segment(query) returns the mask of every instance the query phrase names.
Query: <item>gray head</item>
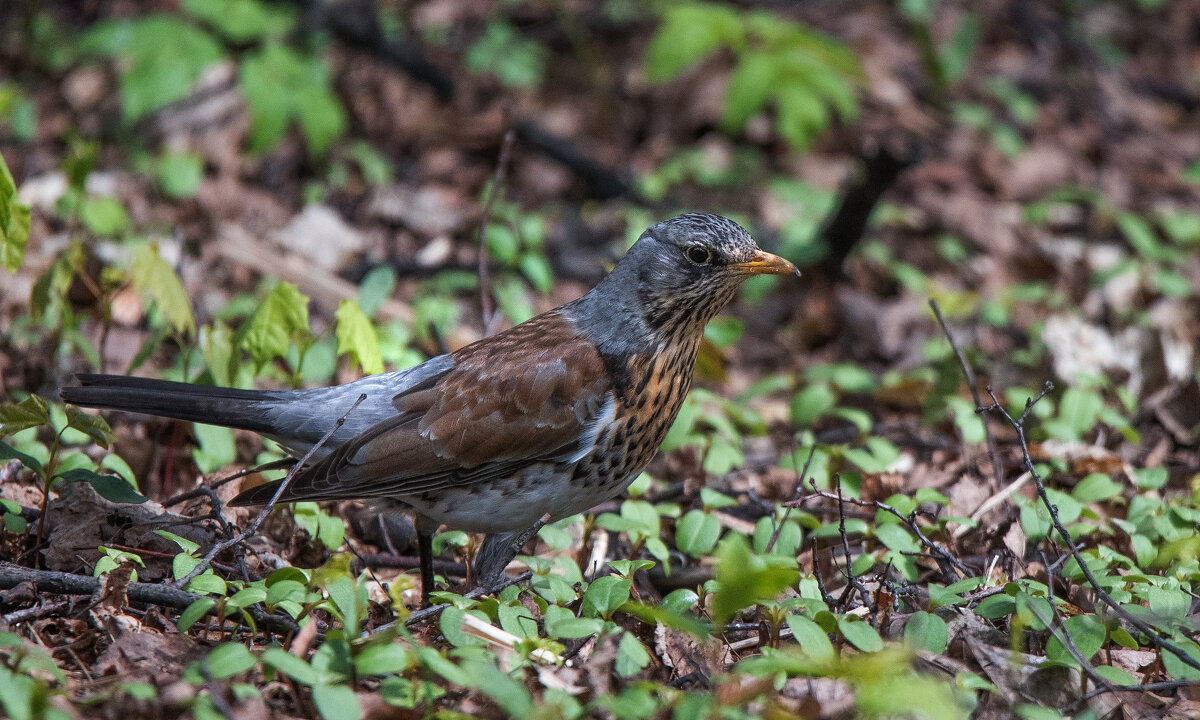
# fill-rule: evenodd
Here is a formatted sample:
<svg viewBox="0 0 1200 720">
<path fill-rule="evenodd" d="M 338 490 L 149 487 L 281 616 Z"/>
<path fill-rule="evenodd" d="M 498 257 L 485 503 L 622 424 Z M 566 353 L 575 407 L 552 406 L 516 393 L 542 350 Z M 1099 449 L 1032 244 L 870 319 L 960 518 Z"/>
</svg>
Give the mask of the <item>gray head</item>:
<svg viewBox="0 0 1200 720">
<path fill-rule="evenodd" d="M 792 263 L 760 250 L 748 232 L 734 221 L 717 215 L 690 213 L 675 217 L 649 228 L 620 263 L 636 262 L 639 296 L 647 322 L 653 327 L 676 326 L 697 330 L 732 300 L 737 288 L 745 279 L 758 274 L 799 274 Z"/>
<path fill-rule="evenodd" d="M 728 218 L 710 214 L 690 213 L 671 218 L 647 229 L 609 275 L 586 296 L 573 304 L 572 317 L 587 318 L 587 325 L 593 333 L 618 342 L 659 342 L 664 335 L 689 335 L 698 341 L 705 324 L 732 300 L 738 287 L 745 279 L 758 274 L 799 274 L 793 264 L 772 254 L 761 251 L 746 230 Z"/>
</svg>

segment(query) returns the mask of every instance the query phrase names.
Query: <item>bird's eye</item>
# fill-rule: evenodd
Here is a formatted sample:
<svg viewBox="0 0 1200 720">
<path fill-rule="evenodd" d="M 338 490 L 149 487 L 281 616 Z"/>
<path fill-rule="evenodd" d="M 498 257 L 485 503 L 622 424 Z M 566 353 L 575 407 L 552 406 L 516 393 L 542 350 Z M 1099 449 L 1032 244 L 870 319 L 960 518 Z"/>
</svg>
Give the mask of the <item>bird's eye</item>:
<svg viewBox="0 0 1200 720">
<path fill-rule="evenodd" d="M 708 249 L 698 245 L 694 245 L 685 249 L 685 255 L 690 262 L 697 265 L 707 265 L 711 263 L 712 259 L 712 252 Z"/>
</svg>

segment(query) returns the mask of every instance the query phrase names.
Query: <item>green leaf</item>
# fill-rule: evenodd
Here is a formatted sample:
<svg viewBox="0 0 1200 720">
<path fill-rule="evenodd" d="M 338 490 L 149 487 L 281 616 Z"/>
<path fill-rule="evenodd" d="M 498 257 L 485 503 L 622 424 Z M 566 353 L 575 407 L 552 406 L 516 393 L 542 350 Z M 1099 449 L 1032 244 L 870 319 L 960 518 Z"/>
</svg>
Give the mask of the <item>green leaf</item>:
<svg viewBox="0 0 1200 720">
<path fill-rule="evenodd" d="M 802 390 L 793 398 L 790 408 L 792 421 L 795 425 L 804 426 L 809 426 L 818 418 L 836 406 L 837 396 L 829 383 L 818 382 L 809 385 Z"/>
<path fill-rule="evenodd" d="M 725 106 L 721 121 L 722 127 L 734 131 L 740 131 L 754 114 L 763 109 L 774 88 L 778 63 L 774 55 L 759 51 L 749 50 L 741 55 L 729 79 L 725 100 Z"/>
<path fill-rule="evenodd" d="M 634 635 L 625 631 L 620 638 L 614 669 L 619 677 L 628 677 L 645 668 L 650 663 L 650 657 L 643 645 Z"/>
<path fill-rule="evenodd" d="M 49 410 L 45 401 L 37 395 L 31 395 L 20 403 L 0 403 L 0 437 L 11 435 L 26 429 L 49 423 Z"/>
<path fill-rule="evenodd" d="M 85 52 L 119 57 L 121 103 L 125 121 L 132 122 L 159 108 L 188 96 L 194 84 L 206 67 L 220 59 L 223 54 L 221 46 L 211 35 L 175 17 L 163 13 L 130 20 L 119 20 L 97 23 L 80 39 L 80 47 Z"/>
<path fill-rule="evenodd" d="M 412 665 L 414 658 L 411 652 L 401 645 L 393 642 L 371 645 L 363 649 L 354 659 L 354 665 L 357 672 L 361 675 L 383 675 L 402 672 L 406 670 Z"/>
<path fill-rule="evenodd" d="M 36 458 L 16 450 L 16 449 L 5 443 L 0 442 L 0 460 L 10 460 L 14 459 L 19 461 L 26 467 L 40 474 L 43 472 L 43 466 Z"/>
<path fill-rule="evenodd" d="M 877 652 L 883 648 L 883 642 L 877 631 L 866 622 L 853 615 L 846 615 L 838 619 L 837 624 L 838 629 L 846 640 L 863 652 Z"/>
<path fill-rule="evenodd" d="M 253 152 L 263 152 L 283 138 L 294 119 L 301 127 L 310 155 L 323 156 L 331 143 L 345 130 L 346 120 L 342 105 L 332 90 L 328 71 L 318 58 L 302 55 L 282 44 L 270 41 L 262 49 L 245 55 L 241 65 L 240 81 L 251 115 L 250 147 Z"/>
<path fill-rule="evenodd" d="M 1120 495 L 1124 489 L 1120 484 L 1114 481 L 1106 474 L 1100 473 L 1092 473 L 1081 480 L 1072 490 L 1072 496 L 1081 502 L 1091 502 L 1104 501 Z"/>
<path fill-rule="evenodd" d="M 201 19 L 229 41 L 240 44 L 259 40 L 265 37 L 282 38 L 290 32 L 295 23 L 294 13 L 291 9 L 256 0 L 184 0 L 183 7 L 189 14 Z"/>
<path fill-rule="evenodd" d="M 1163 650 L 1161 654 L 1163 666 L 1172 679 L 1195 682 L 1200 681 L 1200 671 L 1182 662 L 1175 653 Z M 1200 645 L 1184 638 L 1174 637 L 1171 641 L 1181 647 L 1188 656 L 1194 661 L 1200 661 Z"/>
<path fill-rule="evenodd" d="M 468 70 L 475 74 L 494 74 L 505 87 L 534 87 L 541 84 L 544 76 L 547 52 L 545 47 L 536 41 L 526 38 L 514 27 L 506 22 L 494 20 L 486 24 L 483 35 L 467 50 L 466 63 Z"/>
<path fill-rule="evenodd" d="M 187 591 L 192 592 L 219 595 L 224 595 L 227 590 L 227 586 L 224 580 L 209 570 L 197 576 L 190 581 L 185 588 Z M 182 557 L 189 557 L 185 555 L 178 555 L 177 558 Z"/>
<path fill-rule="evenodd" d="M 1060 402 L 1059 416 L 1075 434 L 1074 439 L 1077 439 L 1094 427 L 1104 404 L 1099 394 L 1094 390 L 1071 387 L 1065 391 Z"/>
<path fill-rule="evenodd" d="M 203 178 L 203 162 L 199 155 L 192 153 L 172 152 L 167 153 L 160 158 L 156 166 L 156 178 L 159 185 L 167 196 L 176 199 L 186 199 L 194 196 Z"/>
<path fill-rule="evenodd" d="M 1169 473 L 1167 467 L 1155 467 L 1153 468 L 1137 468 L 1133 470 L 1131 474 L 1139 489 L 1148 490 L 1159 489 L 1165 486 L 1169 478 Z M 0 435 L 5 434 L 0 429 Z"/>
<path fill-rule="evenodd" d="M 765 556 L 753 552 L 744 536 L 730 533 L 721 542 L 716 551 L 716 565 L 715 576 L 717 588 L 712 605 L 712 618 L 717 625 L 724 625 L 737 611 L 760 602 L 773 600 L 780 592 L 796 583 L 800 576 L 794 558 L 785 558 L 773 555 Z"/>
<path fill-rule="evenodd" d="M 538 623 L 529 609 L 521 605 L 503 605 L 498 606 L 498 618 L 502 629 L 522 639 L 536 639 L 538 634 Z"/>
<path fill-rule="evenodd" d="M 1121 212 L 1117 218 L 1117 225 L 1128 242 L 1138 254 L 1149 260 L 1166 261 L 1171 259 L 1169 255 L 1158 238 L 1149 222 L 1140 216 L 1129 212 Z"/>
<path fill-rule="evenodd" d="M 99 474 L 87 469 L 77 468 L 58 475 L 64 482 L 87 482 L 104 498 L 114 503 L 142 504 L 150 499 L 140 493 L 130 482 L 120 476 L 108 474 Z"/>
<path fill-rule="evenodd" d="M 3 155 L 0 153 L 0 263 L 9 272 L 15 274 L 22 264 L 29 238 L 31 223 L 31 212 L 29 206 L 17 202 L 17 188 Z"/>
<path fill-rule="evenodd" d="M 74 405 L 67 405 L 66 411 L 68 426 L 84 433 L 103 448 L 108 449 L 115 439 L 112 431 L 108 424 L 101 416 L 86 413 Z"/>
<path fill-rule="evenodd" d="M 1106 680 L 1116 685 L 1138 685 L 1137 680 L 1129 673 L 1119 668 L 1108 665 L 1098 665 L 1093 668 L 1097 674 Z"/>
<path fill-rule="evenodd" d="M 534 701 L 529 691 L 508 674 L 501 670 L 492 662 L 480 660 L 472 660 L 464 663 L 463 668 L 468 680 L 463 684 L 484 693 L 499 705 L 507 717 L 516 718 L 532 717 L 534 713 Z"/>
<path fill-rule="evenodd" d="M 219 679 L 227 678 L 252 669 L 257 663 L 256 658 L 242 643 L 226 643 L 213 650 L 205 659 L 205 664 L 211 677 Z"/>
<path fill-rule="evenodd" d="M 321 716 L 325 720 L 358 720 L 360 716 L 360 706 L 358 698 L 354 691 L 350 687 L 342 685 L 315 685 L 312 689 L 312 700 Z"/>
<path fill-rule="evenodd" d="M 181 632 L 186 633 L 195 623 L 206 615 L 217 604 L 215 599 L 207 597 L 202 597 L 191 603 L 181 614 L 177 624 L 177 629 Z"/>
<path fill-rule="evenodd" d="M 645 65 L 647 78 L 652 82 L 661 82 L 673 79 L 681 75 L 707 55 L 720 48 L 740 46 L 744 41 L 744 32 L 740 18 L 733 8 L 715 4 L 699 3 L 685 3 L 668 6 L 662 24 L 651 40 L 646 52 Z"/>
<path fill-rule="evenodd" d="M 237 456 L 236 447 L 233 434 L 229 428 L 197 423 L 193 423 L 192 428 L 199 446 L 193 450 L 192 456 L 199 470 L 204 473 L 211 473 L 234 462 Z"/>
<path fill-rule="evenodd" d="M 588 637 L 597 633 L 603 628 L 602 620 L 591 618 L 577 618 L 568 610 L 553 604 L 545 610 L 544 619 L 546 633 L 549 637 L 557 639 L 575 639 Z"/>
<path fill-rule="evenodd" d="M 159 255 L 157 247 L 153 244 L 148 244 L 135 249 L 131 271 L 135 289 L 150 298 L 163 314 L 175 332 L 191 336 L 195 334 L 196 324 L 192 312 L 188 295 L 174 269 Z"/>
<path fill-rule="evenodd" d="M 199 544 L 193 541 L 166 530 L 159 529 L 154 531 L 154 533 L 174 543 L 185 553 L 194 553 L 200 548 Z"/>
<path fill-rule="evenodd" d="M 291 340 L 309 336 L 308 312 L 307 308 L 308 298 L 299 292 L 298 288 L 291 283 L 281 282 L 274 286 L 266 298 L 245 322 L 235 335 L 234 344 L 247 351 L 259 368 L 271 360 L 286 355 Z"/>
<path fill-rule="evenodd" d="M 799 643 L 801 650 L 813 660 L 822 663 L 831 663 L 837 656 L 826 632 L 810 618 L 797 615 L 789 615 L 786 621 L 793 634 L 794 639 Z"/>
<path fill-rule="evenodd" d="M 938 654 L 945 652 L 948 640 L 948 628 L 946 622 L 937 615 L 923 611 L 919 611 L 910 616 L 904 627 L 904 640 L 909 646 L 929 651 Z"/>
<path fill-rule="evenodd" d="M 111 236 L 119 234 L 128 228 L 130 221 L 127 213 L 118 200 L 109 196 L 99 196 L 86 199 L 80 212 L 80 218 L 86 227 L 94 234 L 100 236 Z"/>
<path fill-rule="evenodd" d="M 583 597 L 582 608 L 583 614 L 588 617 L 601 617 L 606 618 L 623 605 L 629 600 L 632 585 L 632 581 L 626 578 L 609 575 L 597 579 L 590 584 Z"/>
<path fill-rule="evenodd" d="M 893 523 L 877 525 L 874 530 L 874 535 L 888 548 L 899 552 L 916 553 L 920 551 L 920 544 L 912 534 L 903 526 Z"/>
<path fill-rule="evenodd" d="M 716 516 L 698 509 L 693 509 L 684 515 L 676 524 L 676 531 L 675 535 L 676 545 L 679 550 L 695 557 L 700 557 L 712 551 L 718 541 L 721 531 L 720 522 Z"/>
<path fill-rule="evenodd" d="M 262 652 L 261 659 L 263 664 L 271 667 L 280 672 L 284 673 L 299 683 L 312 686 L 318 681 L 317 673 L 311 665 L 301 658 L 291 654 L 278 647 L 269 647 Z"/>
<path fill-rule="evenodd" d="M 395 269 L 387 265 L 380 265 L 367 273 L 360 286 L 357 300 L 360 310 L 369 317 L 373 317 L 382 305 L 384 301 L 390 297 L 396 285 L 397 278 Z"/>
<path fill-rule="evenodd" d="M 1070 636 L 1085 661 L 1091 659 L 1099 650 L 1102 646 L 1106 637 L 1106 628 L 1092 615 L 1077 615 L 1064 621 L 1060 631 L 1065 630 Z M 1047 659 L 1070 666 L 1078 666 L 1078 662 L 1074 658 L 1060 642 L 1057 634 L 1051 636 L 1047 643 L 1046 650 Z"/>
<path fill-rule="evenodd" d="M 365 374 L 377 374 L 383 372 L 383 366 L 378 337 L 369 319 L 359 308 L 354 300 L 342 299 L 336 312 L 338 351 L 339 355 L 350 353 L 359 362 Z"/>
</svg>

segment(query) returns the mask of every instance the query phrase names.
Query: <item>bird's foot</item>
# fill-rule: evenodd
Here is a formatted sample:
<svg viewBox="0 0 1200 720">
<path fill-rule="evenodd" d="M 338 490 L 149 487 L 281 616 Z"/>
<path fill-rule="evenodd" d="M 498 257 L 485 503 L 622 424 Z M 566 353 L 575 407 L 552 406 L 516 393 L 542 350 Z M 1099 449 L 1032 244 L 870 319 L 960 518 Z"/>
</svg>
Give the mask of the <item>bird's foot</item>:
<svg viewBox="0 0 1200 720">
<path fill-rule="evenodd" d="M 476 556 L 473 568 L 476 588 L 482 588 L 485 594 L 490 594 L 495 590 L 502 589 L 504 572 L 508 565 L 528 542 L 532 539 L 549 520 L 551 515 L 546 514 L 531 527 L 520 533 L 500 533 L 488 535 Z"/>
</svg>

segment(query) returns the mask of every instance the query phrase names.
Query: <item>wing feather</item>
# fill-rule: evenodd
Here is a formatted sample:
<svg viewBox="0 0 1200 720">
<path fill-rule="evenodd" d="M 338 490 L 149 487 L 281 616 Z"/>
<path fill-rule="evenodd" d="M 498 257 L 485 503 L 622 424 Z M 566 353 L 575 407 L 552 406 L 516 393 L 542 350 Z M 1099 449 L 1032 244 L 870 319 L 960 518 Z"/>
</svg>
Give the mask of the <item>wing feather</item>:
<svg viewBox="0 0 1200 720">
<path fill-rule="evenodd" d="M 597 418 L 613 392 L 605 366 L 594 345 L 578 335 L 561 315 L 553 311 L 453 353 L 454 366 L 392 398 L 398 414 L 369 428 L 296 476 L 283 500 L 413 496 L 446 488 L 503 479 L 534 463 L 567 461 L 579 457 L 580 443 L 587 441 L 589 425 Z"/>
</svg>

